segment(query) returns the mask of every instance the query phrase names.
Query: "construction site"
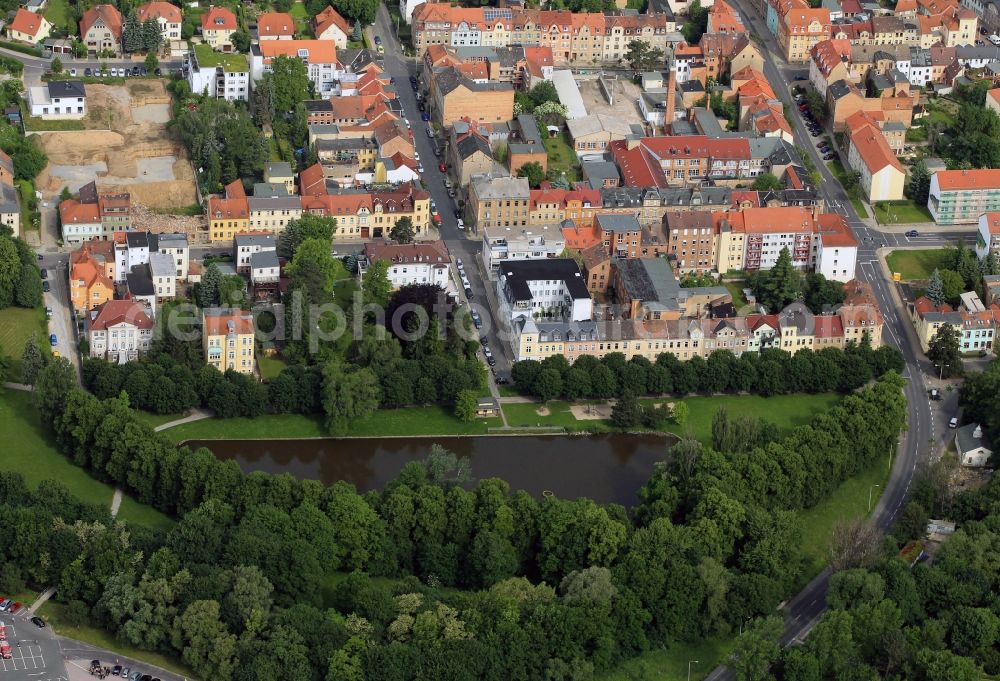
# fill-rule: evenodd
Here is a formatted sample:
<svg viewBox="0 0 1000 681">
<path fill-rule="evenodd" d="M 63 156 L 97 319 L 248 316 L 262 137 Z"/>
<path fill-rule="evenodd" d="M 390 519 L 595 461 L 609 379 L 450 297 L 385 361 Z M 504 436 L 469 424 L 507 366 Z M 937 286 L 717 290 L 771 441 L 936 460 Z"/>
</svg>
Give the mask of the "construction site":
<svg viewBox="0 0 1000 681">
<path fill-rule="evenodd" d="M 50 162 L 35 182 L 44 200 L 55 199 L 66 186 L 74 193 L 85 184 L 95 180 L 99 192 L 130 193 L 137 217 L 156 222 L 174 222 L 179 230 L 190 232 L 205 222 L 202 217 L 165 216 L 159 213 L 193 205 L 198 201 L 194 172 L 185 148 L 168 133 L 167 124 L 170 119 L 170 96 L 161 80 L 135 80 L 122 85 L 86 84 L 88 114 L 83 120 L 86 130 L 35 133 Z M 140 225 L 136 219 L 136 228 L 160 230 L 161 224 Z"/>
</svg>

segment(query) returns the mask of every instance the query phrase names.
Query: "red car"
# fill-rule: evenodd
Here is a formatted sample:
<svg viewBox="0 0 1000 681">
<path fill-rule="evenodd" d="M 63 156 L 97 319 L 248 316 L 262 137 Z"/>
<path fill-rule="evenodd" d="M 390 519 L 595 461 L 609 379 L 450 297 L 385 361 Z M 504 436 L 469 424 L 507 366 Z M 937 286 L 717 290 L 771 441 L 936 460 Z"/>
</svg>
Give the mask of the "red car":
<svg viewBox="0 0 1000 681">
<path fill-rule="evenodd" d="M 447 170 L 445 163 L 439 163 L 439 171 L 443 173 L 445 173 Z"/>
<path fill-rule="evenodd" d="M 22 606 L 21 602 L 14 602 L 11 607 L 10 612 L 10 614 L 16 614 L 22 607 Z"/>
<path fill-rule="evenodd" d="M 434 213 L 432 216 L 432 221 L 434 224 L 439 226 L 441 223 L 441 217 L 439 213 Z"/>
</svg>

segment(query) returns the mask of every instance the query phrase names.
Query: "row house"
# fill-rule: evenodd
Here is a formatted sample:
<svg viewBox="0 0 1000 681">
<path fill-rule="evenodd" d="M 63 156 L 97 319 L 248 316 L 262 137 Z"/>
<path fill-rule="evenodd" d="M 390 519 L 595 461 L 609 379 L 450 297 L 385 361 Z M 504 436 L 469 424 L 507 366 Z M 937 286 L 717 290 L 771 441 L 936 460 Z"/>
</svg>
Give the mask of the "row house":
<svg viewBox="0 0 1000 681">
<path fill-rule="evenodd" d="M 236 180 L 225 186 L 223 196 L 209 196 L 208 203 L 209 235 L 210 241 L 231 243 L 237 233 L 249 231 L 249 206 L 246 194 L 241 180 Z"/>
<path fill-rule="evenodd" d="M 70 300 L 74 311 L 79 315 L 100 306 L 114 297 L 115 265 L 115 254 L 113 242 L 94 238 L 86 241 L 76 250 L 70 253 L 69 274 L 69 282 Z"/>
<path fill-rule="evenodd" d="M 907 305 L 910 317 L 923 351 L 927 352 L 934 337 L 942 327 L 949 326 L 953 328 L 959 337 L 959 349 L 962 354 L 993 351 L 997 325 L 1000 320 L 1000 306 L 993 304 L 989 308 L 985 307 L 976 293 L 962 295 L 962 304 L 957 309 L 947 304 L 936 305 L 923 295 Z"/>
<path fill-rule="evenodd" d="M 832 127 L 835 132 L 843 132 L 846 128 L 846 122 L 849 117 L 860 111 L 876 114 L 884 121 L 899 123 L 907 127 L 911 126 L 915 99 L 910 93 L 909 82 L 896 83 L 892 87 L 882 91 L 879 97 L 867 97 L 852 83 L 841 80 L 830 84 L 827 93 L 827 101 Z"/>
<path fill-rule="evenodd" d="M 298 196 L 252 196 L 247 199 L 249 212 L 249 219 L 248 226 L 251 231 L 265 231 L 280 235 L 290 221 L 301 218 L 302 212 L 302 205 Z"/>
<path fill-rule="evenodd" d="M 767 171 L 764 159 L 753 159 L 750 141 L 746 138 L 712 138 L 702 135 L 679 135 L 680 136 L 650 137 L 611 143 L 610 147 L 626 186 L 659 187 L 701 183 L 705 180 L 736 182 L 751 179 Z"/>
<path fill-rule="evenodd" d="M 847 157 L 848 166 L 859 173 L 861 187 L 870 202 L 902 200 L 906 174 L 894 151 L 890 146 L 874 118 L 863 111 L 859 111 L 846 119 Z"/>
<path fill-rule="evenodd" d="M 851 41 L 844 39 L 832 39 L 817 43 L 810 51 L 809 80 L 814 89 L 825 99 L 828 84 L 840 80 L 852 80 L 850 63 L 851 64 L 852 45 Z"/>
<path fill-rule="evenodd" d="M 996 256 L 1000 256 L 1000 212 L 988 212 L 982 214 L 979 218 L 978 227 L 976 235 L 976 252 L 980 260 L 985 259 L 991 252 Z"/>
<path fill-rule="evenodd" d="M 831 39 L 831 23 L 829 9 L 821 8 L 812 9 L 804 0 L 797 0 L 794 4 L 783 16 L 778 29 L 777 40 L 785 59 L 790 63 L 796 63 L 805 62 L 809 57 L 809 50 L 820 41 Z"/>
<path fill-rule="evenodd" d="M 416 7 L 413 13 L 413 41 L 419 59 L 433 44 L 457 47 L 507 47 L 513 45 L 545 47 L 551 49 L 555 65 L 594 65 L 605 62 L 616 62 L 623 58 L 631 41 L 638 40 L 648 43 L 652 47 L 668 51 L 668 35 L 676 28 L 666 15 L 610 11 L 603 13 L 576 13 L 565 11 L 487 7 L 476 8 L 458 7 L 442 3 L 425 3 Z"/>
</svg>

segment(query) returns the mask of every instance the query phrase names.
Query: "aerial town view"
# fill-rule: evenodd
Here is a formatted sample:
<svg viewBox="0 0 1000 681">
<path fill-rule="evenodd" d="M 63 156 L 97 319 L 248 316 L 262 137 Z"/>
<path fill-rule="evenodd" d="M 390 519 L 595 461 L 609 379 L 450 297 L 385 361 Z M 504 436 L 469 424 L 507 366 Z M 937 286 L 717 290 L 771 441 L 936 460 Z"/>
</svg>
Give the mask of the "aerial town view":
<svg viewBox="0 0 1000 681">
<path fill-rule="evenodd" d="M 137 0 L 0 0 L 0 583 L 0 681 L 276 681 L 973 681 L 1000 678 L 1000 481 L 992 448 L 1000 430 L 1000 0 Z"/>
</svg>

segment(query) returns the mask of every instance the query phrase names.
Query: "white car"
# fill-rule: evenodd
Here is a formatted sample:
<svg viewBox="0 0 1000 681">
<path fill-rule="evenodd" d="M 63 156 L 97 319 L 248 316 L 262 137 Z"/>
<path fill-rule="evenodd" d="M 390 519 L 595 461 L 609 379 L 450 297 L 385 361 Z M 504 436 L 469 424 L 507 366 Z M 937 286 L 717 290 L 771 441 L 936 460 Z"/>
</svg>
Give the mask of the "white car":
<svg viewBox="0 0 1000 681">
<path fill-rule="evenodd" d="M 457 225 L 459 229 L 463 229 L 464 230 L 465 225 L 463 219 L 459 218 L 457 220 Z"/>
<path fill-rule="evenodd" d="M 420 161 L 420 157 L 419 152 L 415 151 L 414 152 L 414 160 Z"/>
</svg>

